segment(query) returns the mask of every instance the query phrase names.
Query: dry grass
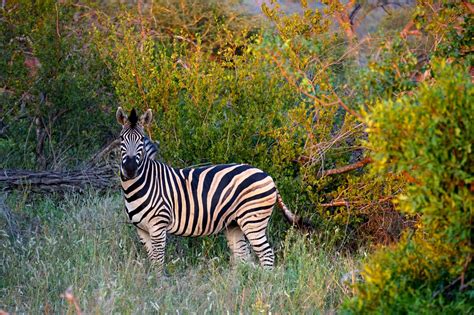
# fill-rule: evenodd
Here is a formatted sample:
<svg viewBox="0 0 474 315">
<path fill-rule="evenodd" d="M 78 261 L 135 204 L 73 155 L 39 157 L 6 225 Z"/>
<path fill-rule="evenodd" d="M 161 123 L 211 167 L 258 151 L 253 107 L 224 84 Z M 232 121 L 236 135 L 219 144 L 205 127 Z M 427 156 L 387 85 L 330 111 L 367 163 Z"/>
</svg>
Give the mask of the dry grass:
<svg viewBox="0 0 474 315">
<path fill-rule="evenodd" d="M 91 194 L 79 196 L 70 196 L 58 203 L 48 198 L 33 202 L 27 202 L 18 196 L 11 196 L 6 200 L 17 220 L 21 221 L 22 238 L 13 239 L 6 233 L 6 219 L 0 218 L 0 256 L 1 262 L 0 291 L 0 308 L 12 313 L 74 313 L 79 309 L 86 313 L 123 313 L 130 314 L 153 313 L 255 313 L 260 312 L 285 313 L 333 313 L 351 290 L 338 281 L 343 274 L 355 268 L 354 258 L 326 249 L 316 240 L 309 240 L 295 232 L 288 232 L 285 240 L 274 240 L 277 250 L 277 267 L 272 273 L 250 265 L 242 265 L 232 269 L 229 265 L 227 248 L 222 236 L 198 239 L 172 238 L 167 251 L 167 276 L 159 279 L 150 267 L 145 254 L 136 237 L 134 227 L 123 223 L 126 217 L 123 211 L 119 194 L 102 195 Z"/>
</svg>

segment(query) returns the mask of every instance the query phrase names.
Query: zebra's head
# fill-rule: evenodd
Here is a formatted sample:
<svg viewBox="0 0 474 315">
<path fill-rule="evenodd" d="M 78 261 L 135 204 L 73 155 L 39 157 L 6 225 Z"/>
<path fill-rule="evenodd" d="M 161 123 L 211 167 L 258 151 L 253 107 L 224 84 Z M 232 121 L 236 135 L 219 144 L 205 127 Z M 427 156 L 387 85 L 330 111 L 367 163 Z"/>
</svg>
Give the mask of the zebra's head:
<svg viewBox="0 0 474 315">
<path fill-rule="evenodd" d="M 149 125 L 152 120 L 152 114 L 151 109 L 148 109 L 139 119 L 135 110 L 133 108 L 128 117 L 120 106 L 117 111 L 116 116 L 118 123 L 122 125 L 122 130 L 120 134 L 121 144 L 121 164 L 120 169 L 122 177 L 126 179 L 132 179 L 136 177 L 139 168 L 145 157 L 145 147 L 144 149 L 145 136 L 144 127 Z"/>
</svg>

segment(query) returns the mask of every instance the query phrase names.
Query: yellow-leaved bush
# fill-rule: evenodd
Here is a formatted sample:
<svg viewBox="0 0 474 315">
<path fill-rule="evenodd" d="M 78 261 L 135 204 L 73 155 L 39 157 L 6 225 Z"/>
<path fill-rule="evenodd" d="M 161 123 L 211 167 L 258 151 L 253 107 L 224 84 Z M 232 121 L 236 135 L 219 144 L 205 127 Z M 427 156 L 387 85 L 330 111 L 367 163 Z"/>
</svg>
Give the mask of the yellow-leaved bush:
<svg viewBox="0 0 474 315">
<path fill-rule="evenodd" d="M 465 67 L 449 64 L 445 59 L 432 60 L 432 79 L 423 85 L 412 95 L 395 100 L 378 102 L 367 119 L 370 146 L 374 153 L 375 170 L 382 173 L 390 171 L 406 176 L 408 183 L 404 192 L 397 197 L 397 208 L 403 213 L 421 216 L 418 229 L 406 233 L 398 244 L 382 249 L 370 258 L 363 271 L 364 282 L 357 286 L 357 296 L 346 305 L 351 311 L 386 313 L 396 311 L 400 313 L 415 312 L 459 312 L 468 313 L 473 311 L 473 283 L 474 269 L 471 262 L 473 257 L 472 230 L 473 208 L 473 174 L 474 162 L 472 148 L 474 141 L 474 87 L 470 76 Z"/>
</svg>

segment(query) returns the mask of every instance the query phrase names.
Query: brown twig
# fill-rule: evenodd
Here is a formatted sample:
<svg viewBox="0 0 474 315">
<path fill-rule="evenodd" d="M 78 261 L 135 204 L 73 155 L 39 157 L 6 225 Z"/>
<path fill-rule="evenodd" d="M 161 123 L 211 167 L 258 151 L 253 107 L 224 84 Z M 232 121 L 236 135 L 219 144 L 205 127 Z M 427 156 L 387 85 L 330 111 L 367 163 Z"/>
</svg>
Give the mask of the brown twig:
<svg viewBox="0 0 474 315">
<path fill-rule="evenodd" d="M 322 207 L 331 207 L 344 206 L 348 207 L 350 205 L 362 205 L 366 203 L 367 202 L 362 201 L 358 201 L 338 200 L 333 200 L 332 202 L 319 204 Z M 379 199 L 374 201 L 370 201 L 369 204 L 380 203 L 378 204 L 383 203 L 393 199 L 395 197 L 394 195 L 390 195 Z"/>
<path fill-rule="evenodd" d="M 349 0 L 343 7 L 341 10 L 334 12 L 334 17 L 338 23 L 345 33 L 349 41 L 352 42 L 356 39 L 356 34 L 353 25 L 352 21 L 351 16 L 353 9 L 353 8 L 356 4 L 356 0 Z"/>
<path fill-rule="evenodd" d="M 322 207 L 329 207 L 344 206 L 348 206 L 349 204 L 349 202 L 345 200 L 336 200 L 329 203 L 323 203 L 319 205 Z"/>
<path fill-rule="evenodd" d="M 326 176 L 340 174 L 348 172 L 362 167 L 372 162 L 372 160 L 370 157 L 366 157 L 363 159 L 355 163 L 351 164 L 338 168 L 328 170 L 321 172 L 321 177 L 325 177 Z"/>
<path fill-rule="evenodd" d="M 58 2 L 55 6 L 56 12 L 56 31 L 58 38 L 61 38 L 59 22 L 59 15 Z"/>
<path fill-rule="evenodd" d="M 60 295 L 60 297 L 65 299 L 68 303 L 73 305 L 78 315 L 81 315 L 82 313 L 80 309 L 79 304 L 72 292 L 72 287 L 69 287 L 64 293 Z"/>
<path fill-rule="evenodd" d="M 90 166 L 91 165 L 95 165 L 109 153 L 120 145 L 120 141 L 121 140 L 117 139 L 108 144 L 91 158 L 89 161 Z"/>
<path fill-rule="evenodd" d="M 422 33 L 418 30 L 417 29 L 413 30 L 412 29 L 413 26 L 415 25 L 413 20 L 409 22 L 408 22 L 406 26 L 404 28 L 400 33 L 400 36 L 405 39 L 406 37 L 407 39 L 408 35 L 420 36 L 421 34 Z"/>
<path fill-rule="evenodd" d="M 361 121 L 363 120 L 363 117 L 358 113 L 349 108 L 340 98 L 333 89 L 332 92 L 333 96 L 335 96 L 339 105 L 347 112 L 353 116 L 357 118 Z"/>
</svg>

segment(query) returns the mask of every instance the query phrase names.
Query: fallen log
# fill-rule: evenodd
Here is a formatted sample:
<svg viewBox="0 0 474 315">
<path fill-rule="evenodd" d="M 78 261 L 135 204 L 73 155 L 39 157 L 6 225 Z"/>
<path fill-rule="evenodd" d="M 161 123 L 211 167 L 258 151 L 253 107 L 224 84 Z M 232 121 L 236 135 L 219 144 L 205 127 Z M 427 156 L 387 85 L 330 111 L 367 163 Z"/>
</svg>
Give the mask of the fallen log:
<svg viewBox="0 0 474 315">
<path fill-rule="evenodd" d="M 38 172 L 26 170 L 0 170 L 0 190 L 9 191 L 16 189 L 28 189 L 35 192 L 61 192 L 73 190 L 74 191 L 83 191 L 89 188 L 101 190 L 112 187 L 118 187 L 118 177 L 113 168 L 106 166 L 100 167 L 91 167 L 79 170 L 67 171 L 40 171 Z"/>
</svg>

